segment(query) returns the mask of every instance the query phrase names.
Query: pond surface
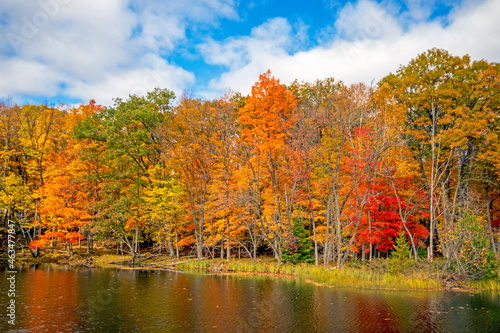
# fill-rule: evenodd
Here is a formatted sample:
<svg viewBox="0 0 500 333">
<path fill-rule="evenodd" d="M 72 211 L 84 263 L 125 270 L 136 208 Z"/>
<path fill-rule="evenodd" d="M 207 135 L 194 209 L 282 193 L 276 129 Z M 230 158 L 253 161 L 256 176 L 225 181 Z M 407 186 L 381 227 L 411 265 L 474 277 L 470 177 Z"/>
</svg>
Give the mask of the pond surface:
<svg viewBox="0 0 500 333">
<path fill-rule="evenodd" d="M 16 273 L 15 326 L 8 323 L 9 283 L 6 268 L 1 267 L 0 282 L 2 314 L 0 320 L 0 332 L 84 332 L 88 331 L 107 332 L 431 332 L 500 332 L 500 293 L 478 293 L 385 291 L 328 288 L 290 279 L 255 276 L 212 276 L 166 271 L 139 271 L 112 269 L 73 269 L 68 266 L 44 265 L 36 268 L 25 266 Z"/>
</svg>

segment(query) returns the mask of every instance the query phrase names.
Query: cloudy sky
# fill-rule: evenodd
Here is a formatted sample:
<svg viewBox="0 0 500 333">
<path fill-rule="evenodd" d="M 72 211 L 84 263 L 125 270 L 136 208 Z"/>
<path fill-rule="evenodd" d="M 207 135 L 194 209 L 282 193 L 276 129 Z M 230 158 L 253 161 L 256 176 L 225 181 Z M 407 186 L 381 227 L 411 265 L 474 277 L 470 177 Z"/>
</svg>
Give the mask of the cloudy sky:
<svg viewBox="0 0 500 333">
<path fill-rule="evenodd" d="M 0 0 L 0 99 L 9 97 L 17 104 L 35 103 L 64 104 L 87 103 L 91 98 L 104 105 L 112 105 L 114 98 L 137 94 L 141 95 L 157 86 L 171 89 L 179 96 L 187 92 L 196 97 L 207 99 L 219 97 L 228 89 L 246 94 L 261 73 L 269 69 L 285 84 L 297 79 L 307 81 L 331 77 L 349 83 L 364 82 L 368 84 L 374 83 L 421 53 L 433 47 L 443 48 L 455 55 L 470 54 L 472 58 L 500 62 L 500 0 L 362 0 L 352 1 L 316 0 L 287 1 L 277 0 L 162 0 Z"/>
</svg>

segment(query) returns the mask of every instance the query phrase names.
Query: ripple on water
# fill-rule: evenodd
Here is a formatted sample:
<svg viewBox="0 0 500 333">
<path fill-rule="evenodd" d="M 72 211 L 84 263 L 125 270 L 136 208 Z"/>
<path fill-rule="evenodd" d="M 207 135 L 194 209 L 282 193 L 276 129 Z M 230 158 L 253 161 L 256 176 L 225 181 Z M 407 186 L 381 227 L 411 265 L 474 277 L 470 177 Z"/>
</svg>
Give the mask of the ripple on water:
<svg viewBox="0 0 500 333">
<path fill-rule="evenodd" d="M 500 326 L 500 298 L 498 294 L 476 294 L 444 292 L 381 291 L 326 288 L 294 280 L 249 276 L 208 276 L 170 272 L 142 272 L 107 269 L 80 270 L 54 267 L 46 268 L 42 266 L 35 269 L 20 268 L 15 281 L 18 292 L 16 299 L 17 319 L 16 332 L 65 332 L 86 331 L 161 332 L 165 331 L 186 332 L 416 332 L 496 332 Z M 4 332 L 10 329 L 4 317 L 0 323 L 0 331 Z M 1 275 L 0 290 L 6 290 L 7 280 Z M 7 294 L 0 293 L 1 304 L 7 304 Z"/>
</svg>

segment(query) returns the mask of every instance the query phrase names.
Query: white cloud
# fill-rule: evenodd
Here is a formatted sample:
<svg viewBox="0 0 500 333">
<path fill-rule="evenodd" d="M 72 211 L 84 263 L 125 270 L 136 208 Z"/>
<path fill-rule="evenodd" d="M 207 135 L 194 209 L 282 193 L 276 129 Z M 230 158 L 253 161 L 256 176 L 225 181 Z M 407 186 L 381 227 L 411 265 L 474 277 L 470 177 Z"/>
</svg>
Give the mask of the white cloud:
<svg viewBox="0 0 500 333">
<path fill-rule="evenodd" d="M 477 7 L 474 1 L 467 2 L 461 9 L 454 12 L 452 16 L 452 22 L 446 31 L 446 35 L 442 38 L 449 46 L 450 51 L 460 54 L 469 53 L 474 59 L 485 59 L 489 61 L 493 61 L 500 62 L 500 21 L 497 14 L 500 13 L 500 2 L 493 0 L 487 0 Z"/>
<path fill-rule="evenodd" d="M 475 59 L 485 58 L 490 61 L 500 61 L 500 21 L 497 17 L 500 12 L 500 1 L 490 0 L 480 3 L 466 2 L 460 7 L 455 8 L 447 19 L 449 24 L 444 26 L 438 21 L 415 21 L 408 25 L 408 12 L 397 15 L 393 9 L 369 0 L 360 0 L 354 5 L 348 4 L 339 11 L 339 16 L 333 27 L 324 29 L 331 34 L 330 38 L 324 38 L 323 44 L 309 50 L 292 53 L 287 51 L 286 43 L 293 43 L 294 37 L 291 29 L 271 30 L 269 22 L 259 27 L 261 33 L 226 40 L 222 42 L 208 41 L 201 49 L 209 61 L 227 66 L 229 70 L 210 82 L 209 91 L 205 92 L 205 97 L 216 97 L 223 89 L 231 88 L 246 94 L 257 79 L 259 74 L 269 69 L 286 84 L 296 79 L 307 81 L 331 77 L 350 83 L 364 82 L 368 84 L 377 82 L 386 75 L 396 70 L 402 64 L 406 64 L 420 53 L 434 47 L 443 48 L 456 55 L 470 54 Z M 429 8 L 412 8 L 412 17 L 420 19 L 429 15 Z M 265 45 L 268 41 L 271 45 L 268 51 L 265 47 L 258 47 L 256 52 L 254 46 Z M 274 43 L 262 36 L 271 36 L 278 41 Z M 280 21 L 281 26 L 291 26 L 287 21 Z"/>
<path fill-rule="evenodd" d="M 286 55 L 286 50 L 290 45 L 292 41 L 291 34 L 292 30 L 290 25 L 286 19 L 282 18 L 275 18 L 257 27 L 253 28 L 249 36 L 238 38 L 230 38 L 222 43 L 209 39 L 206 43 L 201 45 L 199 48 L 203 55 L 206 63 L 226 66 L 230 68 L 238 68 L 262 54 L 269 56 L 282 56 Z"/>
<path fill-rule="evenodd" d="M 250 88 L 249 83 L 255 82 L 260 74 L 265 71 L 268 67 L 286 60 L 289 56 L 288 50 L 292 48 L 295 41 L 304 38 L 304 26 L 300 24 L 298 33 L 294 33 L 292 27 L 285 18 L 274 18 L 257 27 L 253 28 L 249 36 L 237 38 L 229 38 L 222 42 L 218 42 L 211 39 L 199 47 L 206 63 L 226 66 L 230 71 L 222 74 L 220 78 L 215 79 L 211 81 L 208 90 L 199 94 L 206 98 L 213 98 L 219 96 L 228 89 L 248 93 Z"/>
<path fill-rule="evenodd" d="M 99 0 L 42 0 L 32 1 L 0 0 L 2 9 L 0 17 L 0 70 L 9 80 L 0 80 L 0 96 L 38 95 L 43 97 L 63 95 L 84 100 L 94 98 L 100 103 L 111 104 L 114 97 L 124 97 L 145 85 L 149 87 L 150 77 L 179 93 L 194 83 L 194 75 L 158 56 L 167 55 L 185 38 L 185 31 L 190 23 L 216 25 L 220 17 L 236 18 L 233 0 L 194 0 L 187 6 L 182 1 L 172 0 L 165 1 Z"/>
<path fill-rule="evenodd" d="M 433 10 L 435 6 L 435 0 L 404 0 L 405 3 L 408 9 L 409 15 L 413 18 L 418 21 L 426 20 L 431 15 Z"/>
<path fill-rule="evenodd" d="M 22 87 L 22 94 L 43 95 L 49 97 L 54 96 L 57 92 L 59 83 L 65 79 L 65 75 L 55 70 L 49 66 L 35 62 L 16 59 L 0 59 L 0 70 L 2 77 L 0 80 L 0 92 L 2 92 L 3 97 L 14 96 L 19 93 L 20 87 Z"/>
<path fill-rule="evenodd" d="M 119 70 L 107 73 L 103 80 L 94 81 L 91 85 L 81 81 L 76 81 L 67 87 L 67 91 L 70 95 L 77 96 L 90 96 L 97 101 L 107 100 L 107 105 L 112 104 L 110 99 L 118 97 L 123 98 L 131 94 L 143 95 L 157 87 L 164 87 L 174 91 L 178 96 L 188 86 L 192 85 L 195 80 L 194 75 L 177 66 L 173 66 L 165 62 L 165 60 L 154 54 L 143 55 L 143 63 L 139 65 L 134 69 Z M 112 91 L 113 95 L 108 94 Z"/>
<path fill-rule="evenodd" d="M 110 105 L 115 97 L 125 97 L 130 93 L 141 93 L 160 85 L 173 90 L 179 95 L 185 90 L 197 87 L 196 95 L 208 98 L 218 97 L 229 88 L 247 94 L 260 74 L 269 69 L 286 84 L 296 79 L 307 81 L 331 77 L 350 83 L 376 81 L 431 47 L 443 48 L 458 56 L 468 53 L 474 58 L 500 62 L 500 0 L 464 0 L 445 18 L 429 19 L 436 4 L 453 0 L 405 0 L 408 11 L 402 13 L 394 0 L 358 0 L 341 7 L 339 1 L 324 0 L 338 17 L 331 25 L 311 32 L 320 38 L 317 46 L 310 46 L 309 27 L 299 20 L 292 22 L 280 17 L 272 18 L 253 28 L 247 36 L 233 36 L 221 41 L 209 37 L 200 45 L 188 38 L 210 28 L 217 29 L 221 19 L 239 20 L 235 0 L 193 0 L 188 3 L 177 0 L 36 0 L 30 1 L 0 0 L 1 11 L 0 16 L 0 97 L 32 96 L 49 97 L 66 96 L 85 101 L 94 97 L 98 103 Z M 206 64 L 222 66 L 226 71 L 212 79 L 207 87 L 197 86 L 193 73 L 166 59 L 175 52 L 186 52 L 186 57 L 196 60 L 197 54 L 187 54 L 194 48 L 201 54 Z M 178 51 L 179 45 L 185 45 L 184 51 Z"/>
<path fill-rule="evenodd" d="M 337 37 L 343 40 L 351 41 L 355 41 L 371 39 L 387 39 L 401 35 L 401 28 L 395 18 L 389 14 L 387 10 L 378 4 L 367 0 L 360 0 L 354 5 L 349 3 L 339 12 L 339 16 L 334 25 L 337 33 Z"/>
</svg>

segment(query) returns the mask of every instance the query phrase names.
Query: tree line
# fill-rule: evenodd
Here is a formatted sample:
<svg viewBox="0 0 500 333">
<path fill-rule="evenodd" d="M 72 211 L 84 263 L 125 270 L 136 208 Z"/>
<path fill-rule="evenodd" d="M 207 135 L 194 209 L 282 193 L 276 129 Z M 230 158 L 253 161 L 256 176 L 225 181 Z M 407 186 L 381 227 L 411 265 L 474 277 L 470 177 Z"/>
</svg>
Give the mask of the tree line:
<svg viewBox="0 0 500 333">
<path fill-rule="evenodd" d="M 74 245 L 86 240 L 89 247 L 94 240 L 108 246 L 117 246 L 135 257 L 145 246 L 177 257 L 182 253 L 229 258 L 237 253 L 255 259 L 259 254 L 268 253 L 281 262 L 296 241 L 293 230 L 305 229 L 313 249 L 314 262 L 343 267 L 349 257 L 370 258 L 392 250 L 399 235 L 404 232 L 414 261 L 439 255 L 450 261 L 468 256 L 466 261 L 458 262 L 466 270 L 498 253 L 499 231 L 500 161 L 499 64 L 486 61 L 472 61 L 469 56 L 454 56 L 443 50 L 432 48 L 381 80 L 375 87 L 358 84 L 348 85 L 330 78 L 310 83 L 296 81 L 286 87 L 268 71 L 261 75 L 248 96 L 230 92 L 219 99 L 205 100 L 184 96 L 176 101 L 173 91 L 157 88 L 143 96 L 130 95 L 126 100 L 117 98 L 113 107 L 104 107 L 92 102 L 73 107 L 3 103 L 0 108 L 1 148 L 0 204 L 4 231 L 8 220 L 13 220 L 34 257 L 41 249 L 62 241 L 71 253 Z"/>
</svg>

